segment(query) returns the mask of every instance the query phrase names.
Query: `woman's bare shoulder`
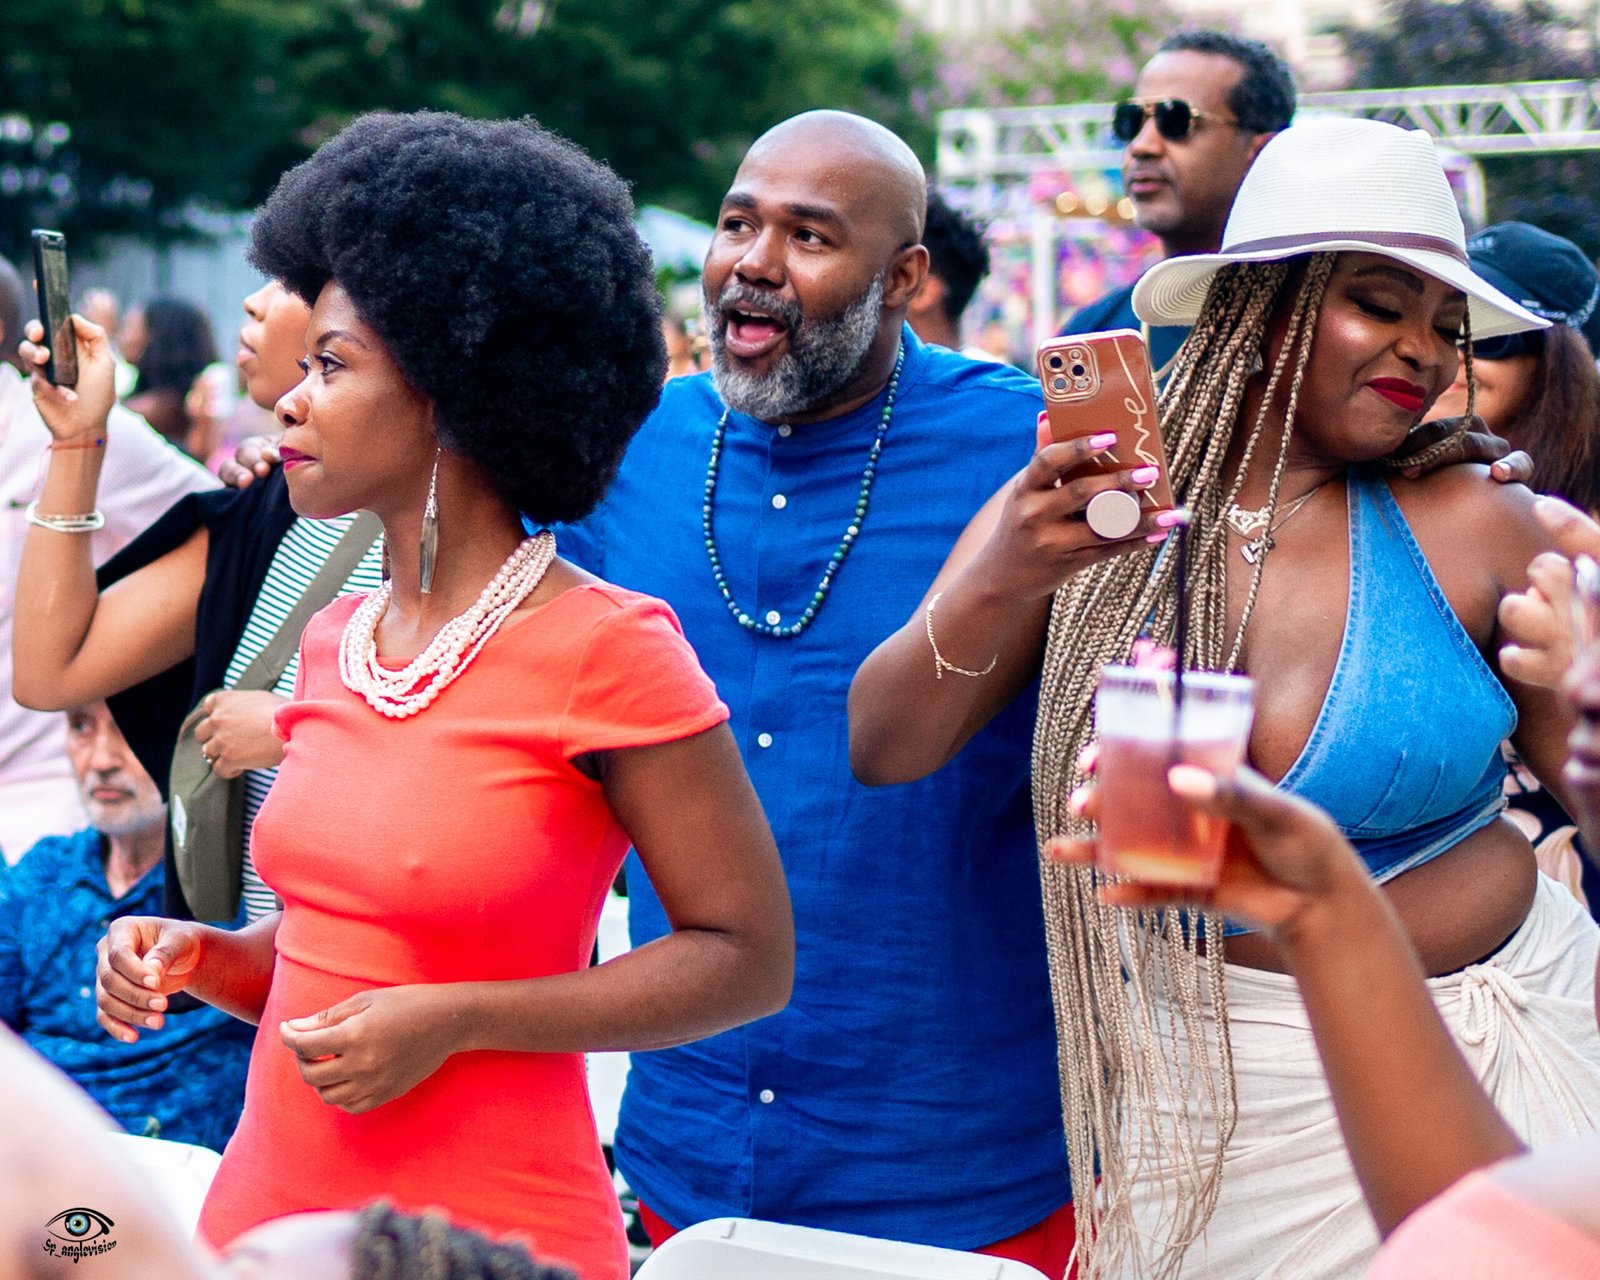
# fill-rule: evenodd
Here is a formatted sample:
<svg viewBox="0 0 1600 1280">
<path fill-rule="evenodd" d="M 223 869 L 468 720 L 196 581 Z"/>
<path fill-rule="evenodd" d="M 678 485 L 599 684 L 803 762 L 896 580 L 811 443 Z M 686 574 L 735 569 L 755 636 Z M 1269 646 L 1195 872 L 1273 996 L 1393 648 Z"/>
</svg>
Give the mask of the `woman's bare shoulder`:
<svg viewBox="0 0 1600 1280">
<path fill-rule="evenodd" d="M 1537 554 L 1551 548 L 1550 537 L 1533 513 L 1538 495 L 1524 485 L 1503 483 L 1493 479 L 1486 465 L 1464 463 L 1442 469 L 1418 480 L 1391 479 L 1390 488 L 1432 563 L 1438 551 L 1453 558 L 1467 552 L 1495 570 L 1495 576 L 1510 589 L 1520 589 L 1525 582 L 1527 565 Z"/>
</svg>

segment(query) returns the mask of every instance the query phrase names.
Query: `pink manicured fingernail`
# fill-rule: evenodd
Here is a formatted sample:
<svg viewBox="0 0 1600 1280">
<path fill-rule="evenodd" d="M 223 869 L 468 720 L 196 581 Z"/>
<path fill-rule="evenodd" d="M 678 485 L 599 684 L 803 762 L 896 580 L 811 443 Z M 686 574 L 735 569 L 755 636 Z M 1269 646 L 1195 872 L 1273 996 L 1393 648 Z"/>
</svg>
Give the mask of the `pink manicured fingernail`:
<svg viewBox="0 0 1600 1280">
<path fill-rule="evenodd" d="M 1181 509 L 1176 509 L 1158 513 L 1155 519 L 1156 524 L 1163 529 L 1168 529 L 1187 524 L 1189 520 L 1189 516 L 1187 512 Z"/>
<path fill-rule="evenodd" d="M 1159 468 L 1152 466 L 1145 466 L 1133 470 L 1130 474 L 1131 483 L 1142 486 L 1153 484 L 1159 477 Z"/>
<path fill-rule="evenodd" d="M 1170 535 L 1170 530 L 1149 534 L 1146 539 L 1147 543 L 1154 545 L 1164 542 Z"/>
<path fill-rule="evenodd" d="M 1099 450 L 1107 449 L 1115 445 L 1117 438 L 1115 433 L 1101 433 L 1090 437 L 1089 442 L 1090 447 Z"/>
<path fill-rule="evenodd" d="M 1088 787 L 1079 787 L 1072 792 L 1068 801 L 1069 811 L 1075 816 L 1082 816 L 1087 806 L 1091 793 Z"/>
</svg>

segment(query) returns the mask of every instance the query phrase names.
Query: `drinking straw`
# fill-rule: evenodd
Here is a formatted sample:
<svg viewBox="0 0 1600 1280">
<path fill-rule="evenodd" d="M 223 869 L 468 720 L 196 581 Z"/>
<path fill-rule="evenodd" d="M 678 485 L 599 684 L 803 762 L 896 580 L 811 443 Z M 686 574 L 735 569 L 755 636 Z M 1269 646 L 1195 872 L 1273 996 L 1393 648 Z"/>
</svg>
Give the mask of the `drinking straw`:
<svg viewBox="0 0 1600 1280">
<path fill-rule="evenodd" d="M 1176 541 L 1177 612 L 1174 651 L 1172 706 L 1173 715 L 1168 768 L 1183 763 L 1182 722 L 1188 622 L 1188 557 L 1185 519 L 1173 527 L 1171 537 Z M 1181 844 L 1188 829 L 1180 805 L 1169 804 L 1168 811 L 1172 821 L 1174 848 Z"/>
</svg>

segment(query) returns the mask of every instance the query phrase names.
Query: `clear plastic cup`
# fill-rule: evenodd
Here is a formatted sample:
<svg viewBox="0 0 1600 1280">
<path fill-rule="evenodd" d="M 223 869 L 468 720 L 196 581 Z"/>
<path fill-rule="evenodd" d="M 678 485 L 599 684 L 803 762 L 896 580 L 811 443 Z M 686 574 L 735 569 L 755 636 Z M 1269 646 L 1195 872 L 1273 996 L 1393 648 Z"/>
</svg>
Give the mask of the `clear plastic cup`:
<svg viewBox="0 0 1600 1280">
<path fill-rule="evenodd" d="M 1182 716 L 1175 715 L 1172 671 L 1106 665 L 1096 695 L 1096 719 L 1100 753 L 1096 777 L 1099 813 L 1096 866 L 1101 872 L 1149 884 L 1191 888 L 1217 885 L 1229 824 L 1198 812 L 1171 792 L 1165 777 L 1169 768 L 1178 763 L 1194 764 L 1227 778 L 1245 758 L 1254 709 L 1254 683 L 1249 677 L 1203 672 L 1185 672 Z"/>
</svg>

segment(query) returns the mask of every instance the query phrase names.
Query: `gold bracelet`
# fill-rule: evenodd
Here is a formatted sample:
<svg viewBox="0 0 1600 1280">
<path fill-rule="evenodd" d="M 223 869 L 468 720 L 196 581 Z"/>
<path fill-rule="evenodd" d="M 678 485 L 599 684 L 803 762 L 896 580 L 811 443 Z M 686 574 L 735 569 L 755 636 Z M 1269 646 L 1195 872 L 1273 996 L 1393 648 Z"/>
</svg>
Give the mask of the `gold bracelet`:
<svg viewBox="0 0 1600 1280">
<path fill-rule="evenodd" d="M 973 678 L 978 678 L 988 675 L 995 669 L 998 659 L 998 652 L 982 671 L 963 669 L 945 660 L 939 651 L 934 634 L 932 620 L 934 608 L 944 592 L 937 592 L 930 600 L 925 610 L 925 629 L 936 663 L 936 679 L 941 679 L 946 671 Z"/>
</svg>

